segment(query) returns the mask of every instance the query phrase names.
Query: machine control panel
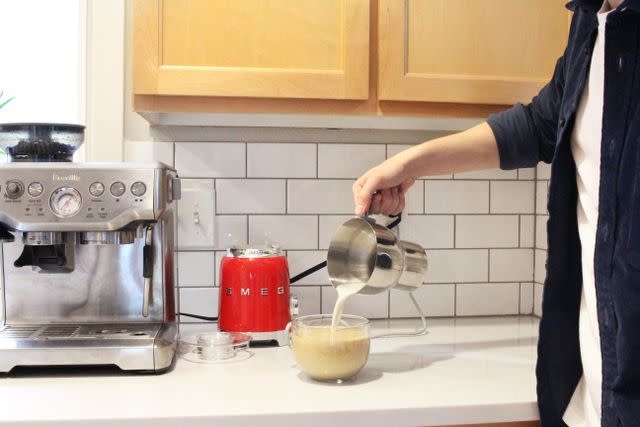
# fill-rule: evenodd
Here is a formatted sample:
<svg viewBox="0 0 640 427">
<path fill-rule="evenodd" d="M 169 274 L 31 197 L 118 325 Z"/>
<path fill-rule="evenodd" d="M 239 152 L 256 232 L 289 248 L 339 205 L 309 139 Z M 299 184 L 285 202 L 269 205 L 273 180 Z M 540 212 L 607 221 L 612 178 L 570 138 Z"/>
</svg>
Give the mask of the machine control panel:
<svg viewBox="0 0 640 427">
<path fill-rule="evenodd" d="M 0 165 L 0 221 L 10 228 L 34 231 L 115 230 L 137 220 L 154 220 L 162 211 L 167 203 L 173 203 L 169 184 L 175 176 L 175 171 L 162 165 L 100 164 L 74 164 L 16 163 Z"/>
</svg>

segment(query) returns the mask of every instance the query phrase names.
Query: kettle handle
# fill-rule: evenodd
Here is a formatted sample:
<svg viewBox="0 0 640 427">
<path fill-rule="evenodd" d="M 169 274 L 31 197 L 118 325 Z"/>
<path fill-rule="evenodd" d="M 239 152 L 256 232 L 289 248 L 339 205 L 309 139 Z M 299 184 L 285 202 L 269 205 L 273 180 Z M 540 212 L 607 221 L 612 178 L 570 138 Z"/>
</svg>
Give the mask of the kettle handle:
<svg viewBox="0 0 640 427">
<path fill-rule="evenodd" d="M 401 223 L 402 219 L 402 212 L 398 213 L 400 214 L 394 215 L 389 215 L 388 217 L 393 219 L 389 224 L 385 225 L 383 225 L 389 229 L 392 229 L 396 227 Z M 368 210 L 366 214 L 365 215 L 360 218 L 362 218 L 368 222 L 375 224 L 377 223 L 375 219 L 369 211 Z"/>
</svg>

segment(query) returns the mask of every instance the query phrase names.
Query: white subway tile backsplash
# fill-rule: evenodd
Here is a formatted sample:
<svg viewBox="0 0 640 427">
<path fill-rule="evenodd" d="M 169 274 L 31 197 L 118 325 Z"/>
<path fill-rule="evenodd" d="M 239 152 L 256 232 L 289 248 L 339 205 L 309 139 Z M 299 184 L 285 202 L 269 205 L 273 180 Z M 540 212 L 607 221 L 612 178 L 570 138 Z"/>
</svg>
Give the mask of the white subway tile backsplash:
<svg viewBox="0 0 640 427">
<path fill-rule="evenodd" d="M 488 268 L 489 258 L 487 250 L 457 250 L 427 250 L 428 268 L 425 279 L 426 283 L 451 283 L 474 282 L 484 282 L 488 281 Z"/>
<path fill-rule="evenodd" d="M 124 161 L 129 162 L 143 163 L 156 162 L 161 162 L 172 167 L 174 164 L 174 144 L 167 142 L 126 141 L 123 143 L 124 153 Z"/>
<path fill-rule="evenodd" d="M 520 247 L 527 248 L 531 248 L 535 247 L 535 235 L 534 231 L 535 225 L 535 215 L 520 215 Z"/>
<path fill-rule="evenodd" d="M 519 243 L 519 223 L 518 216 L 494 215 L 460 215 L 456 217 L 456 248 L 493 248 L 518 247 Z"/>
<path fill-rule="evenodd" d="M 534 214 L 534 205 L 535 181 L 491 181 L 490 202 L 490 209 L 491 213 L 507 213 L 530 214 Z"/>
<path fill-rule="evenodd" d="M 517 170 L 508 170 L 494 169 L 485 170 L 459 173 L 454 174 L 454 179 L 460 179 L 487 180 L 501 180 L 505 179 L 509 180 L 513 180 L 517 179 Z"/>
<path fill-rule="evenodd" d="M 285 181 L 276 179 L 252 179 L 248 180 L 240 179 L 216 179 L 217 201 L 217 214 L 281 214 L 285 213 L 286 207 L 286 194 Z"/>
<path fill-rule="evenodd" d="M 540 284 L 536 283 L 534 285 L 534 314 L 539 317 L 543 316 L 542 315 L 542 309 L 543 291 L 544 287 Z"/>
<path fill-rule="evenodd" d="M 247 230 L 247 216 L 243 215 L 217 215 L 214 219 L 215 226 L 214 241 L 215 239 L 214 249 L 226 249 L 236 245 L 243 245 L 248 243 Z"/>
<path fill-rule="evenodd" d="M 317 216 L 285 215 L 259 215 L 259 216 L 249 216 L 249 243 L 261 245 L 268 244 L 275 244 L 286 250 L 297 249 L 317 249 L 318 245 L 318 220 Z"/>
<path fill-rule="evenodd" d="M 404 213 L 415 214 L 420 214 L 424 213 L 424 180 L 417 180 L 414 184 L 407 192 L 405 195 L 405 206 Z"/>
<path fill-rule="evenodd" d="M 520 314 L 525 315 L 532 315 L 534 306 L 534 283 L 520 283 Z"/>
<path fill-rule="evenodd" d="M 127 142 L 124 147 L 126 161 L 159 161 L 176 166 L 181 177 L 198 178 L 184 181 L 200 183 L 211 190 L 210 205 L 215 214 L 206 244 L 198 243 L 197 249 L 181 246 L 177 256 L 180 310 L 213 316 L 217 313 L 219 266 L 228 246 L 244 244 L 279 244 L 286 250 L 291 277 L 326 259 L 326 251 L 337 228 L 354 215 L 352 187 L 355 178 L 381 162 L 412 146 L 395 144 L 316 143 L 310 140 L 302 143 L 161 143 Z M 546 207 L 550 166 L 541 164 L 537 167 L 509 171 L 493 170 L 452 174 L 417 181 L 407 194 L 402 225 L 393 232 L 401 238 L 426 247 L 429 265 L 424 286 L 414 293 L 427 316 L 514 314 L 539 313 L 546 258 Z M 376 318 L 418 316 L 406 292 L 393 291 L 375 296 L 355 295 L 347 305 L 346 312 Z M 329 285 L 328 272 L 324 269 L 292 285 L 292 293 L 299 296 L 301 315 L 332 311 L 337 292 Z M 193 209 L 182 200 L 178 208 L 179 223 L 193 224 Z M 179 244 L 190 239 L 182 226 L 177 239 Z M 182 316 L 180 321 L 199 322 Z"/>
<path fill-rule="evenodd" d="M 399 235 L 402 240 L 406 240 L 421 245 L 426 249 L 447 248 L 453 248 L 454 244 L 454 217 L 450 215 L 435 215 L 430 216 L 424 215 L 408 215 L 403 217 L 403 221 L 400 225 L 400 231 Z"/>
<path fill-rule="evenodd" d="M 319 218 L 319 249 L 328 249 L 330 245 L 331 239 L 334 234 L 341 225 L 349 219 L 354 217 L 351 215 L 320 215 Z"/>
<path fill-rule="evenodd" d="M 425 181 L 425 205 L 426 213 L 434 214 L 451 213 L 489 213 L 489 182 L 485 181 Z"/>
<path fill-rule="evenodd" d="M 221 276 L 220 272 L 221 262 L 223 258 L 226 254 L 226 251 L 216 251 L 215 254 L 215 286 L 220 286 L 221 284 Z"/>
<path fill-rule="evenodd" d="M 540 162 L 537 167 L 537 179 L 540 180 L 549 180 L 551 176 L 551 165 L 546 163 Z"/>
<path fill-rule="evenodd" d="M 218 312 L 219 288 L 182 288 L 179 290 L 180 294 L 180 312 L 212 317 L 217 316 Z M 182 316 L 180 316 L 180 322 L 200 322 L 199 320 Z"/>
<path fill-rule="evenodd" d="M 290 290 L 291 295 L 296 297 L 298 299 L 299 309 L 299 316 L 302 316 L 321 313 L 321 288 L 318 286 L 292 286 Z"/>
<path fill-rule="evenodd" d="M 475 283 L 473 284 L 458 284 L 456 295 L 456 314 L 460 316 L 504 315 L 509 315 L 518 314 L 519 310 L 520 291 L 518 283 Z"/>
<path fill-rule="evenodd" d="M 288 143 L 249 143 L 247 147 L 247 176 L 253 178 L 315 178 L 317 171 L 316 144 Z"/>
<path fill-rule="evenodd" d="M 549 217 L 546 215 L 536 215 L 536 248 L 543 249 L 547 250 L 547 222 Z"/>
<path fill-rule="evenodd" d="M 353 198 L 352 188 L 354 180 L 290 180 L 288 183 L 288 213 L 303 214 L 353 214 L 355 208 Z"/>
<path fill-rule="evenodd" d="M 384 318 L 388 318 L 389 312 L 389 292 L 388 291 L 375 295 L 362 295 L 358 294 L 354 295 L 348 299 L 345 305 L 344 314 L 358 315 L 372 319 Z M 337 297 L 337 293 L 334 287 L 325 287 L 322 287 L 322 309 L 323 313 L 332 313 Z"/>
<path fill-rule="evenodd" d="M 536 181 L 536 194 L 535 198 L 536 208 L 536 214 L 542 215 L 547 214 L 548 187 L 548 181 Z"/>
<path fill-rule="evenodd" d="M 246 176 L 246 159 L 245 144 L 239 143 L 199 143 L 177 143 L 175 149 L 175 166 L 180 176 L 185 177 L 195 177 L 200 178 L 209 177 L 213 178 L 222 177 L 233 178 Z"/>
<path fill-rule="evenodd" d="M 414 295 L 424 315 L 428 317 L 450 317 L 455 315 L 455 285 L 451 284 L 439 284 L 437 285 L 425 285 L 413 292 Z M 390 295 L 390 317 L 395 318 L 410 318 L 419 317 L 419 314 L 409 296 L 409 292 L 397 290 L 391 290 Z"/>
<path fill-rule="evenodd" d="M 523 180 L 534 180 L 535 178 L 536 168 L 524 168 L 518 170 L 518 179 Z"/>
<path fill-rule="evenodd" d="M 291 278 L 318 264 L 327 260 L 327 251 L 288 251 L 287 256 Z M 307 277 L 302 279 L 295 283 L 296 286 L 305 285 L 331 285 L 326 267 L 320 270 Z"/>
<path fill-rule="evenodd" d="M 537 283 L 543 284 L 545 280 L 546 276 L 546 270 L 547 252 L 546 250 L 536 249 L 535 252 L 535 270 L 534 281 Z"/>
<path fill-rule="evenodd" d="M 533 281 L 534 268 L 533 264 L 534 258 L 533 249 L 490 249 L 490 272 L 489 281 L 494 282 L 525 281 Z"/>
<path fill-rule="evenodd" d="M 366 171 L 384 161 L 386 157 L 386 153 L 385 146 L 380 144 L 318 144 L 318 178 L 358 178 Z"/>
<path fill-rule="evenodd" d="M 210 251 L 201 251 L 197 252 L 177 252 L 178 264 L 178 287 L 213 287 L 214 283 L 215 261 L 214 252 Z"/>
</svg>

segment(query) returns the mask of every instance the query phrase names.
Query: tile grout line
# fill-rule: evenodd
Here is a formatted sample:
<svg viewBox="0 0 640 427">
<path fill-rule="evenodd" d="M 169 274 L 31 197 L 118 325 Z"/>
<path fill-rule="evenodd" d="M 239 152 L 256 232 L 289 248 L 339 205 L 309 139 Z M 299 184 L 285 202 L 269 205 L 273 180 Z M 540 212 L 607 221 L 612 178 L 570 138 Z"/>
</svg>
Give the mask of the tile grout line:
<svg viewBox="0 0 640 427">
<path fill-rule="evenodd" d="M 427 198 L 426 191 L 427 193 L 427 187 L 426 182 L 423 181 L 422 186 L 423 186 L 422 191 L 423 199 L 422 208 L 422 212 L 423 214 L 427 214 L 426 200 Z"/>
<path fill-rule="evenodd" d="M 457 219 L 458 215 L 454 213 L 453 218 L 453 249 L 456 249 L 457 247 Z"/>
<path fill-rule="evenodd" d="M 317 143 L 313 145 L 315 145 L 316 157 L 316 174 L 315 179 L 319 179 L 319 144 Z"/>
<path fill-rule="evenodd" d="M 457 317 L 457 296 L 458 284 L 456 283 L 454 283 L 454 307 L 453 316 L 456 317 Z"/>
<path fill-rule="evenodd" d="M 285 205 L 285 215 L 289 214 L 288 213 L 289 199 L 288 189 L 289 185 L 289 178 L 285 179 L 285 195 L 284 199 Z"/>
<path fill-rule="evenodd" d="M 488 275 L 487 279 L 487 283 L 491 283 L 490 278 L 491 278 L 490 274 L 491 270 L 491 249 L 487 249 L 487 254 L 488 266 L 487 264 L 488 269 L 487 271 Z"/>
<path fill-rule="evenodd" d="M 522 226 L 522 215 L 518 215 L 518 236 L 519 248 L 522 248 L 522 234 L 521 230 Z"/>
<path fill-rule="evenodd" d="M 521 281 L 518 285 L 518 291 L 519 289 L 518 296 L 518 310 L 517 308 L 518 315 L 523 314 L 521 313 L 522 309 L 521 305 L 522 291 L 522 285 Z"/>
</svg>

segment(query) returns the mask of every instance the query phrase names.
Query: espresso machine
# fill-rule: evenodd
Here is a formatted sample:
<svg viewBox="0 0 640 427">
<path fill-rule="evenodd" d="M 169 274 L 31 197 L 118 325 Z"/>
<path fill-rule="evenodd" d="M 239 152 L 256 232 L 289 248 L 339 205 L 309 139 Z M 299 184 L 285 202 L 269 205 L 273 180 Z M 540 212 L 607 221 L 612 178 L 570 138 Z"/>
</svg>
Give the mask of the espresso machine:
<svg viewBox="0 0 640 427">
<path fill-rule="evenodd" d="M 172 366 L 178 334 L 176 322 L 174 245 L 176 200 L 180 198 L 180 186 L 175 170 L 162 164 L 96 163 L 75 163 L 71 161 L 74 153 L 84 140 L 84 126 L 41 124 L 0 124 L 0 146 L 10 158 L 9 163 L 0 164 L 0 233 L 2 265 L 0 291 L 0 372 L 8 372 L 16 366 L 113 365 L 127 371 L 163 372 Z"/>
</svg>

